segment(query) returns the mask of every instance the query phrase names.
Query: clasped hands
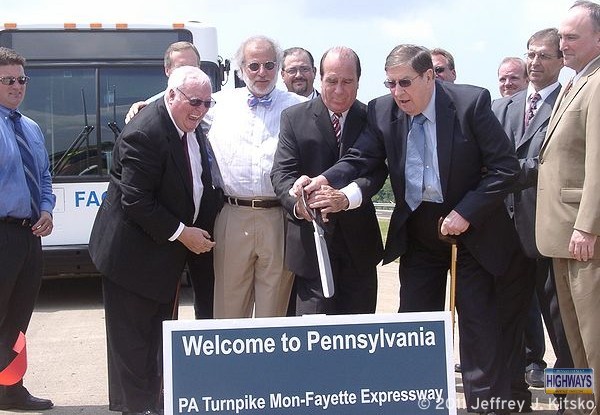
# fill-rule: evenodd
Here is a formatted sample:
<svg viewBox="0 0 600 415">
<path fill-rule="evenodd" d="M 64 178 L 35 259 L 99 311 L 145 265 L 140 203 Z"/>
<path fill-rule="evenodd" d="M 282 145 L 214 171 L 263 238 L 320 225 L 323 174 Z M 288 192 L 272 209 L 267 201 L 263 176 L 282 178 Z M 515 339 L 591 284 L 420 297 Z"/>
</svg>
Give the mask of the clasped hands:
<svg viewBox="0 0 600 415">
<path fill-rule="evenodd" d="M 307 202 L 310 208 L 320 208 L 322 217 L 326 223 L 328 214 L 338 212 L 348 208 L 349 202 L 344 193 L 331 187 L 326 177 L 320 175 L 313 178 L 303 175 L 297 179 L 292 187 L 289 191 L 290 195 L 296 197 L 297 201 L 295 207 L 295 211 L 298 216 L 310 221 L 311 217 L 304 207 L 301 199 L 303 190 L 308 196 Z M 459 235 L 465 232 L 471 224 L 457 212 L 453 209 L 442 221 L 440 232 L 444 235 Z"/>
<path fill-rule="evenodd" d="M 292 187 L 289 191 L 290 195 L 296 198 L 296 203 L 294 207 L 296 216 L 312 222 L 312 217 L 307 211 L 302 200 L 303 189 L 307 197 L 307 204 L 312 209 L 319 209 L 323 222 L 328 222 L 328 214 L 337 212 L 347 209 L 349 205 L 349 201 L 344 193 L 330 186 L 328 180 L 322 175 L 313 178 L 303 175 L 297 179 Z"/>
<path fill-rule="evenodd" d="M 217 244 L 211 240 L 211 235 L 207 231 L 200 228 L 192 227 L 185 226 L 183 230 L 177 239 L 187 247 L 188 249 L 196 254 L 200 254 L 203 253 L 208 252 Z"/>
</svg>

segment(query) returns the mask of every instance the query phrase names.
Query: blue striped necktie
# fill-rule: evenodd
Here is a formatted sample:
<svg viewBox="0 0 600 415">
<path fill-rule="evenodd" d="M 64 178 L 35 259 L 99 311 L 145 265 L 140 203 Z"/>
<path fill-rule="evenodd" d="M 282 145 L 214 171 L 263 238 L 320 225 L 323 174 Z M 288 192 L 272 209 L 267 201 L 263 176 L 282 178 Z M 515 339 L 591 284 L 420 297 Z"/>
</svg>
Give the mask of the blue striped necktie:
<svg viewBox="0 0 600 415">
<path fill-rule="evenodd" d="M 423 192 L 424 163 L 425 143 L 425 133 L 423 124 L 427 119 L 423 114 L 419 114 L 413 118 L 411 128 L 408 134 L 405 167 L 405 199 L 412 212 L 421 204 Z"/>
<path fill-rule="evenodd" d="M 26 180 L 30 193 L 32 214 L 31 221 L 34 224 L 40 217 L 40 208 L 41 196 L 38 169 L 37 170 L 34 156 L 25 138 L 21 122 L 21 114 L 16 111 L 11 111 L 9 117 L 13 123 L 16 139 L 21 157 Z"/>
</svg>

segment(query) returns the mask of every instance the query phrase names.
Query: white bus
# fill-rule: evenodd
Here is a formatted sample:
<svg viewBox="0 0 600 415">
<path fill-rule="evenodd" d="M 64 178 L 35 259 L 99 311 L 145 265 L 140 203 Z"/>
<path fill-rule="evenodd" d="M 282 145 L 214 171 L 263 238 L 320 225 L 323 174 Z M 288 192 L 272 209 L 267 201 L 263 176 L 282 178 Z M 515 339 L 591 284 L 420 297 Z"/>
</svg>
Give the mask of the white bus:
<svg viewBox="0 0 600 415">
<path fill-rule="evenodd" d="M 45 136 L 53 178 L 53 191 L 56 196 L 53 234 L 43 239 L 44 276 L 92 274 L 97 272 L 90 259 L 88 249 L 89 236 L 96 213 L 106 192 L 114 142 L 124 123 L 124 118 L 131 104 L 163 90 L 166 85 L 163 60 L 165 51 L 170 44 L 179 41 L 191 41 L 199 50 L 202 60 L 201 68 L 211 77 L 214 91 L 219 90 L 230 67 L 218 56 L 216 28 L 194 22 L 184 24 L 162 25 L 103 24 L 21 25 L 6 22 L 0 30 L 0 45 L 12 48 L 27 59 L 25 73 L 31 77 L 21 111 L 38 122 Z"/>
</svg>

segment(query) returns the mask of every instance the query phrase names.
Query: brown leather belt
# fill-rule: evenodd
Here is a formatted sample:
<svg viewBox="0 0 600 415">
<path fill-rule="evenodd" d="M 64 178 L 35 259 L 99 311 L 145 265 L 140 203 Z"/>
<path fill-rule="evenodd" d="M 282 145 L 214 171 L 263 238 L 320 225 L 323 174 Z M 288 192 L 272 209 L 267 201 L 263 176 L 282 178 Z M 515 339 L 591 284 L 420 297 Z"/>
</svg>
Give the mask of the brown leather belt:
<svg viewBox="0 0 600 415">
<path fill-rule="evenodd" d="M 30 218 L 24 218 L 4 217 L 0 217 L 0 222 L 2 223 L 13 224 L 18 225 L 24 227 L 31 227 L 31 222 Z"/>
<path fill-rule="evenodd" d="M 277 207 L 281 206 L 280 200 L 274 199 L 241 199 L 229 196 L 224 196 L 224 201 L 232 205 L 247 207 L 250 207 L 254 209 L 264 209 Z"/>
</svg>

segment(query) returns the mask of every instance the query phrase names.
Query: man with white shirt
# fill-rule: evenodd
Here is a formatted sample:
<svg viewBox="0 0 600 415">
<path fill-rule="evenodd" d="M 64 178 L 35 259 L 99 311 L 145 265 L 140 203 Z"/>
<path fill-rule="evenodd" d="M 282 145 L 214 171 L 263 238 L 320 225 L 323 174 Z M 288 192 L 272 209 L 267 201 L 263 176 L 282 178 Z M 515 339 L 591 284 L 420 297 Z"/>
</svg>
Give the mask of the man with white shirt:
<svg viewBox="0 0 600 415">
<path fill-rule="evenodd" d="M 214 312 L 216 318 L 258 317 L 285 316 L 293 280 L 292 274 L 284 265 L 285 233 L 285 212 L 275 194 L 270 178 L 274 155 L 278 142 L 281 112 L 287 107 L 302 102 L 305 98 L 293 93 L 276 89 L 277 76 L 282 60 L 281 48 L 272 40 L 263 36 L 256 36 L 243 41 L 234 58 L 246 87 L 221 91 L 213 96 L 218 104 L 208 115 L 207 120 L 210 125 L 209 138 L 222 175 L 225 204 L 216 221 L 214 234 L 216 243 L 214 252 L 215 284 Z"/>
<path fill-rule="evenodd" d="M 286 241 L 286 264 L 295 273 L 296 303 L 295 314 L 351 314 L 375 312 L 377 296 L 377 276 L 376 265 L 382 259 L 383 247 L 374 206 L 370 199 L 366 199 L 359 208 L 333 214 L 326 235 L 335 287 L 335 294 L 330 298 L 324 298 L 320 277 L 311 219 L 302 206 L 302 201 L 290 195 L 289 190 L 301 175 L 314 176 L 332 166 L 354 143 L 366 125 L 366 106 L 356 99 L 361 71 L 359 58 L 353 50 L 345 47 L 334 47 L 324 54 L 320 65 L 322 92 L 320 97 L 285 110 L 282 114 L 280 138 L 271 175 L 274 188 L 288 214 L 288 223 Z M 358 186 L 380 188 L 388 171 L 383 167 L 376 181 L 358 180 Z M 331 193 L 339 198 L 344 198 L 340 191 L 331 189 Z"/>
<path fill-rule="evenodd" d="M 550 259 L 542 256 L 537 249 L 535 242 L 535 219 L 538 161 L 539 152 L 546 134 L 551 112 L 560 90 L 558 78 L 563 65 L 563 55 L 559 48 L 560 39 L 556 28 L 549 28 L 534 33 L 527 42 L 527 50 L 525 54 L 529 84 L 527 88 L 513 95 L 496 100 L 492 104 L 492 108 L 514 146 L 521 165 L 521 173 L 517 191 L 509 195 L 505 202 L 519 237 L 523 261 L 518 267 L 520 286 L 513 291 L 508 289 L 500 294 L 507 296 L 513 304 L 520 300 L 521 306 L 520 315 L 511 317 L 523 327 L 517 327 L 518 333 L 525 329 L 525 349 L 521 343 L 514 352 L 518 358 L 512 361 L 513 365 L 512 398 L 524 401 L 527 407 L 531 407 L 531 395 L 527 386 L 543 387 L 546 364 L 543 359 L 545 350 L 543 326 L 540 313 L 541 309 L 557 359 L 555 367 L 566 368 L 573 366 L 556 298 L 556 292 Z"/>
</svg>

